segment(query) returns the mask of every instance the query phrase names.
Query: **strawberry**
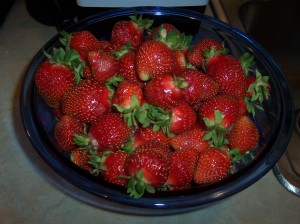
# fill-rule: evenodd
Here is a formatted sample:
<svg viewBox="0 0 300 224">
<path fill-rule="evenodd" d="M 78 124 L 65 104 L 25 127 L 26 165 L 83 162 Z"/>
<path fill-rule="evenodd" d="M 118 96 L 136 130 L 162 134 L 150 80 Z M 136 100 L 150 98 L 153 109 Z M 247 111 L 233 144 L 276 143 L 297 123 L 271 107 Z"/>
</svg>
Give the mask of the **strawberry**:
<svg viewBox="0 0 300 224">
<path fill-rule="evenodd" d="M 74 118 L 68 115 L 63 115 L 58 121 L 55 125 L 54 130 L 54 135 L 57 142 L 62 149 L 66 151 L 70 151 L 75 149 L 78 147 L 77 146 L 74 142 L 74 135 L 76 134 L 80 134 L 82 133 L 84 128 L 83 124 Z"/>
<path fill-rule="evenodd" d="M 166 34 L 173 30 L 174 30 L 178 29 L 172 24 L 168 23 L 163 23 L 153 29 L 149 34 L 147 38 L 147 40 L 156 39 L 155 36 L 159 35 L 160 31 L 164 29 Z"/>
<path fill-rule="evenodd" d="M 259 137 L 259 133 L 257 128 L 254 122 L 247 116 L 242 116 L 236 121 L 234 126 L 233 127 L 229 132 L 227 135 L 227 140 L 228 138 L 229 145 L 232 149 L 235 148 L 239 149 L 239 152 L 242 154 L 256 147 L 258 143 Z"/>
<path fill-rule="evenodd" d="M 187 52 L 187 58 L 189 63 L 194 66 L 198 68 L 198 69 L 202 69 L 203 64 L 206 58 L 210 56 L 207 55 L 208 53 L 216 55 L 221 53 L 225 53 L 226 51 L 223 47 L 221 43 L 215 40 L 210 38 L 206 38 L 206 39 L 201 40 L 194 45 L 189 48 Z"/>
<path fill-rule="evenodd" d="M 246 94 L 247 88 L 246 84 L 246 80 L 244 70 L 239 60 L 232 56 L 223 54 L 219 54 L 211 58 L 206 61 L 206 74 L 219 84 L 219 94 L 225 94 L 230 95 L 238 99 L 243 98 Z"/>
<path fill-rule="evenodd" d="M 178 101 L 182 100 L 182 89 L 184 89 L 187 85 L 183 80 L 182 78 L 178 78 L 168 73 L 166 73 L 163 75 L 155 77 L 146 84 L 144 90 L 145 97 L 148 102 L 155 105 L 167 110 L 177 105 Z"/>
<path fill-rule="evenodd" d="M 107 113 L 102 116 L 91 125 L 88 135 L 90 136 L 88 140 L 92 147 L 98 149 L 99 152 L 110 150 L 115 151 L 119 150 L 129 139 L 133 132 L 133 128 L 128 127 L 122 118 L 119 113 Z"/>
<path fill-rule="evenodd" d="M 185 54 L 182 50 L 174 50 L 173 53 L 174 57 L 173 68 L 171 72 L 176 75 L 178 76 L 179 75 L 187 68 L 187 62 Z"/>
<path fill-rule="evenodd" d="M 104 41 L 99 41 L 91 32 L 87 30 L 82 30 L 84 31 L 79 31 L 72 33 L 62 32 L 60 33 L 62 37 L 61 36 L 60 40 L 64 46 L 67 46 L 75 50 L 80 54 L 81 60 L 85 61 L 87 55 L 89 51 L 97 51 L 103 49 L 104 49 L 108 42 Z"/>
<path fill-rule="evenodd" d="M 173 108 L 172 109 L 172 114 L 170 122 L 170 132 L 176 134 L 180 134 L 195 127 L 195 126 L 197 122 L 197 116 L 194 110 L 188 103 L 183 101 Z"/>
<path fill-rule="evenodd" d="M 98 81 L 102 83 L 112 77 L 117 73 L 119 64 L 118 60 L 112 55 L 108 53 L 101 51 L 90 51 L 87 56 L 87 62 L 89 66 L 90 67 L 94 78 Z"/>
<path fill-rule="evenodd" d="M 55 49 L 54 47 L 52 56 L 45 52 L 45 54 L 48 59 L 39 65 L 34 78 L 35 84 L 39 93 L 48 106 L 55 108 L 57 108 L 60 106 L 60 102 L 62 98 L 68 90 L 72 88 L 74 85 L 80 81 L 81 72 L 83 71 L 83 64 L 79 60 L 79 55 L 75 52 L 70 50 L 66 52 L 63 48 Z"/>
<path fill-rule="evenodd" d="M 136 55 L 136 70 L 139 77 L 142 81 L 148 81 L 152 77 L 158 76 L 172 71 L 173 67 L 174 60 L 174 56 L 172 50 L 168 46 L 168 45 L 160 41 L 156 40 L 150 40 L 144 42 L 138 49 Z"/>
<path fill-rule="evenodd" d="M 145 100 L 144 101 L 143 91 L 140 85 L 136 83 L 125 80 L 120 82 L 113 96 L 112 100 L 112 104 L 116 107 L 116 103 L 119 107 L 121 107 L 125 109 L 132 109 L 133 105 L 133 100 L 132 98 L 134 94 L 137 100 L 137 106 L 141 105 L 143 104 Z"/>
<path fill-rule="evenodd" d="M 230 158 L 227 152 L 223 150 L 216 148 L 210 148 L 200 153 L 198 159 L 194 175 L 194 182 L 198 184 L 210 184 L 218 182 L 225 179 L 228 175 L 229 174 L 230 166 L 231 163 Z"/>
<path fill-rule="evenodd" d="M 168 178 L 170 171 L 170 159 L 168 154 L 163 152 L 160 147 L 159 148 L 151 146 L 135 150 L 128 158 L 125 164 L 125 170 L 127 174 L 131 177 L 127 186 L 127 191 L 132 197 L 136 198 L 140 198 L 145 192 L 155 193 L 155 188 L 163 186 Z"/>
<path fill-rule="evenodd" d="M 87 151 L 79 149 L 74 149 L 76 150 L 71 151 L 70 158 L 71 161 L 78 166 L 86 170 L 92 171 L 92 166 L 88 164 L 89 159 L 90 155 Z"/>
<path fill-rule="evenodd" d="M 111 42 L 113 43 L 117 43 L 123 45 L 127 44 L 129 41 L 133 48 L 138 48 L 142 43 L 144 39 L 144 31 L 153 25 L 153 20 L 147 19 L 143 19 L 141 14 L 138 18 L 135 14 L 134 16 L 130 16 L 130 21 L 124 20 L 120 20 L 116 22 L 112 29 L 111 34 Z"/>
<path fill-rule="evenodd" d="M 188 69 L 187 69 L 178 76 L 182 78 L 183 78 L 184 82 L 187 83 L 187 87 L 182 90 L 182 93 L 183 99 L 193 105 L 200 101 L 206 100 L 217 95 L 219 88 L 218 84 L 208 76 L 205 75 L 198 70 L 190 68 Z"/>
<path fill-rule="evenodd" d="M 85 79 L 93 79 L 94 78 L 91 70 L 89 66 L 85 66 L 83 70 L 83 75 Z"/>
<path fill-rule="evenodd" d="M 135 59 L 136 51 L 132 50 L 131 50 L 119 57 L 119 62 L 118 75 L 124 77 L 124 79 L 135 83 L 139 83 L 142 87 L 142 83 L 138 76 L 136 72 L 135 65 Z"/>
<path fill-rule="evenodd" d="M 170 139 L 170 143 L 173 148 L 175 151 L 179 151 L 188 149 L 192 149 L 200 153 L 201 152 L 207 149 L 209 145 L 208 142 L 209 141 L 203 140 L 203 139 L 205 135 L 205 131 L 201 129 L 197 128 L 196 128 L 189 130 L 182 133 Z"/>
<path fill-rule="evenodd" d="M 187 149 L 183 150 L 177 151 L 171 153 L 170 156 L 171 163 L 170 168 L 170 174 L 167 179 L 166 184 L 172 188 L 172 186 L 186 186 L 190 184 L 193 179 L 194 175 L 194 172 L 196 165 L 198 157 L 198 152 L 192 149 Z"/>
<path fill-rule="evenodd" d="M 61 106 L 63 113 L 70 115 L 84 123 L 88 123 L 93 122 L 100 116 L 106 113 L 110 110 L 110 91 L 102 84 L 94 80 L 85 80 L 80 83 L 69 91 L 67 93 L 62 99 Z"/>
<path fill-rule="evenodd" d="M 141 87 L 138 83 L 135 83 L 125 80 L 120 82 L 113 96 L 112 103 L 114 107 L 122 116 L 129 127 L 133 126 L 131 125 L 137 126 L 136 118 L 135 117 L 135 113 L 138 107 L 142 105 L 145 101 L 142 88 Z"/>
<path fill-rule="evenodd" d="M 197 116 L 194 110 L 191 105 L 184 101 L 181 101 L 174 107 L 170 110 L 163 110 L 162 108 L 149 104 L 145 104 L 137 110 L 138 114 L 138 121 L 145 127 L 149 127 L 147 126 L 153 125 L 153 130 L 156 131 L 161 129 L 163 132 L 169 136 L 171 136 L 175 134 L 179 134 L 195 127 L 197 123 Z"/>
<path fill-rule="evenodd" d="M 226 129 L 230 127 L 239 117 L 239 105 L 236 99 L 228 95 L 218 95 L 216 96 L 211 98 L 204 102 L 199 112 L 200 120 L 204 120 L 202 119 L 208 120 L 213 123 L 216 124 L 220 121 L 217 121 L 215 115 L 215 111 L 220 111 L 222 115 L 222 120 L 220 123 L 221 127 Z"/>
<path fill-rule="evenodd" d="M 209 143 L 216 147 L 221 147 L 227 144 L 226 134 L 232 125 L 236 122 L 239 117 L 239 105 L 237 100 L 231 96 L 227 95 L 218 95 L 212 98 L 211 98 L 204 102 L 199 112 L 199 118 L 201 122 L 205 124 L 204 126 L 207 132 L 204 138 L 206 140 L 211 140 Z"/>
<path fill-rule="evenodd" d="M 148 126 L 150 127 L 142 128 L 138 128 L 135 133 L 132 140 L 133 142 L 133 148 L 137 148 L 149 141 L 155 141 L 153 140 L 160 142 L 163 146 L 164 148 L 168 149 L 170 145 L 170 141 L 168 137 L 162 130 L 154 131 L 152 126 Z"/>
<path fill-rule="evenodd" d="M 89 164 L 95 168 L 91 171 L 94 175 L 98 175 L 101 172 L 102 175 L 106 181 L 115 184 L 123 186 L 126 186 L 128 182 L 128 178 L 125 178 L 127 174 L 126 173 L 124 167 L 129 154 L 126 153 L 122 151 L 118 151 L 114 152 L 110 151 L 104 151 L 104 152 L 100 154 L 96 153 L 92 153 L 89 159 Z"/>
</svg>

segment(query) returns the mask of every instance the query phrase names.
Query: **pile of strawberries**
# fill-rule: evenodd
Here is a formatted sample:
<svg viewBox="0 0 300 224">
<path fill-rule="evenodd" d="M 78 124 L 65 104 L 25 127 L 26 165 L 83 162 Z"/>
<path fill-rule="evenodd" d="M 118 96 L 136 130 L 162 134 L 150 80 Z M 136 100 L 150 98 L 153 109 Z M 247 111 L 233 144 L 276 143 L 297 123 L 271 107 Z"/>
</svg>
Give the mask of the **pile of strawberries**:
<svg viewBox="0 0 300 224">
<path fill-rule="evenodd" d="M 153 21 L 134 15 L 128 20 L 121 20 L 115 23 L 109 40 L 99 40 L 90 32 L 86 30 L 71 33 L 61 32 L 61 47 L 53 49 L 51 53 L 44 53 L 48 57 L 38 68 L 35 75 L 35 84 L 39 93 L 45 102 L 50 107 L 57 118 L 54 134 L 61 151 L 69 151 L 71 161 L 94 175 L 99 175 L 110 183 L 125 186 L 128 194 L 135 198 L 140 198 L 146 192 L 153 193 L 159 190 L 177 190 L 188 189 L 195 185 L 211 184 L 223 180 L 236 170 L 236 164 L 244 163 L 247 156 L 257 147 L 259 139 L 259 131 L 252 119 L 256 110 L 263 110 L 263 102 L 268 99 L 270 92 L 268 76 L 262 76 L 258 70 L 254 70 L 253 57 L 247 53 L 238 58 L 231 55 L 221 42 L 208 38 L 200 40 L 192 45 L 192 36 L 179 31 L 173 24 L 165 23 L 153 28 Z"/>
</svg>

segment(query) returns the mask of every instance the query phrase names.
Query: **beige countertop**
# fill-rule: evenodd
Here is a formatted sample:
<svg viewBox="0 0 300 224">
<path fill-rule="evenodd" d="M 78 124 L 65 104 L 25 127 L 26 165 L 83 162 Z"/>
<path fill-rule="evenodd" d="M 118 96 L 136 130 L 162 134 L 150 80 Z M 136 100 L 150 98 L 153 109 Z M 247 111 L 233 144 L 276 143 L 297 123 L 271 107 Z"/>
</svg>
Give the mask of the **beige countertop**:
<svg viewBox="0 0 300 224">
<path fill-rule="evenodd" d="M 198 223 L 273 223 L 299 223 L 300 217 L 300 198 L 290 193 L 281 186 L 271 171 L 256 183 L 243 191 L 223 201 L 203 209 L 187 213 L 167 216 L 154 216 L 156 217 L 126 215 L 112 212 L 89 205 L 65 192 L 64 187 L 72 188 L 69 183 L 59 177 L 38 155 L 27 138 L 22 125 L 19 110 L 19 96 L 23 78 L 27 67 L 35 54 L 56 32 L 55 28 L 42 25 L 31 18 L 28 14 L 23 0 L 16 0 L 6 20 L 0 29 L 0 66 L 1 70 L 0 93 L 1 104 L 0 115 L 0 141 L 2 146 L 0 150 L 0 215 L 2 224 L 23 223 L 38 224 L 55 223 L 92 223 L 134 224 L 169 223 Z"/>
</svg>

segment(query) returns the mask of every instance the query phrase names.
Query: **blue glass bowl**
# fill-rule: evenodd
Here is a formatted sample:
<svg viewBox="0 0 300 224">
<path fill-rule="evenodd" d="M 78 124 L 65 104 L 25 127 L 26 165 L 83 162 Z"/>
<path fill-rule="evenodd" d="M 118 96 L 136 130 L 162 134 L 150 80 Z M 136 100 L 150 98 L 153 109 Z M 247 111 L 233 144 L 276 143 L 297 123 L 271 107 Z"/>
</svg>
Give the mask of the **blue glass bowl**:
<svg viewBox="0 0 300 224">
<path fill-rule="evenodd" d="M 53 135 L 53 129 L 55 118 L 52 112 L 45 104 L 38 94 L 33 81 L 35 71 L 39 65 L 45 58 L 43 51 L 51 52 L 51 48 L 59 46 L 59 35 L 55 36 L 45 44 L 32 61 L 28 69 L 23 84 L 20 100 L 21 115 L 26 132 L 33 146 L 44 160 L 64 179 L 91 195 L 94 199 L 99 201 L 98 206 L 105 208 L 109 207 L 116 211 L 122 211 L 126 213 L 141 214 L 168 214 L 188 211 L 206 206 L 223 199 L 243 190 L 254 183 L 266 174 L 277 162 L 285 150 L 289 142 L 293 128 L 294 112 L 293 102 L 286 79 L 277 65 L 270 56 L 260 45 L 243 33 L 232 27 L 211 17 L 185 10 L 159 7 L 142 7 L 134 9 L 137 14 L 143 14 L 143 17 L 154 18 L 155 26 L 164 23 L 171 23 L 183 32 L 194 36 L 193 42 L 206 37 L 210 37 L 225 43 L 231 54 L 238 57 L 247 51 L 255 57 L 256 66 L 262 74 L 270 76 L 271 96 L 264 106 L 264 111 L 257 111 L 255 120 L 260 132 L 260 140 L 255 159 L 248 165 L 222 182 L 205 186 L 196 186 L 189 190 L 174 192 L 160 192 L 153 195 L 147 194 L 140 199 L 134 199 L 126 194 L 125 189 L 105 182 L 101 177 L 96 177 L 79 168 L 69 161 L 68 155 L 56 151 L 57 144 Z M 67 33 L 83 30 L 89 30 L 100 39 L 108 39 L 112 28 L 116 21 L 123 19 L 128 20 L 128 16 L 133 14 L 133 9 L 121 9 L 100 14 L 86 19 L 66 29 Z M 119 209 L 116 209 L 117 205 L 121 205 Z"/>
</svg>

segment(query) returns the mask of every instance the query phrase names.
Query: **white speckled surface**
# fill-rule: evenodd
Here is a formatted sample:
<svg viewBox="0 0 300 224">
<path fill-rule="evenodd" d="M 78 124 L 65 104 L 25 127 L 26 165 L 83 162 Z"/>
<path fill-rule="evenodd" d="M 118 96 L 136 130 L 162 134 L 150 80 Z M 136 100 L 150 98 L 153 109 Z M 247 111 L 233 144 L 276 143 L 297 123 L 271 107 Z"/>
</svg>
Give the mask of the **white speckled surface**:
<svg viewBox="0 0 300 224">
<path fill-rule="evenodd" d="M 31 145 L 24 132 L 19 113 L 18 102 L 22 79 L 28 65 L 35 54 L 56 32 L 55 28 L 42 25 L 33 20 L 28 14 L 23 0 L 16 0 L 5 22 L 0 29 L 0 91 L 1 106 L 0 111 L 0 141 L 2 146 L 0 150 L 0 224 L 25 223 L 35 224 L 70 223 L 75 224 L 84 223 L 121 224 L 128 223 L 132 224 L 181 223 L 197 224 L 202 223 L 243 223 L 247 224 L 254 223 L 299 223 L 300 217 L 300 198 L 291 194 L 280 185 L 274 176 L 272 171 L 252 186 L 241 192 L 217 204 L 198 211 L 175 215 L 154 217 L 144 216 L 134 216 L 115 213 L 94 207 L 70 196 L 62 189 L 67 188 L 77 192 L 77 189 L 59 177 L 41 159 Z"/>
</svg>

